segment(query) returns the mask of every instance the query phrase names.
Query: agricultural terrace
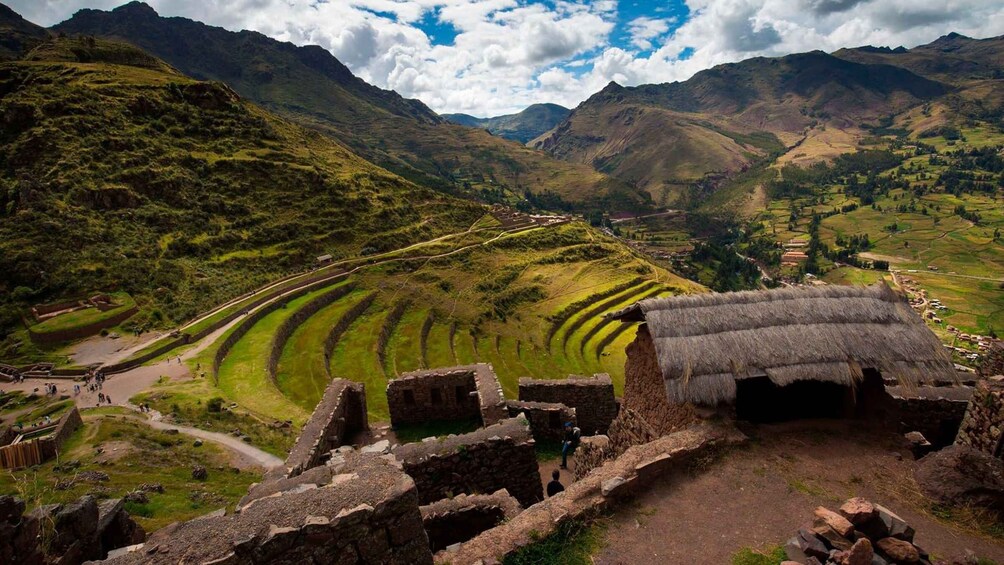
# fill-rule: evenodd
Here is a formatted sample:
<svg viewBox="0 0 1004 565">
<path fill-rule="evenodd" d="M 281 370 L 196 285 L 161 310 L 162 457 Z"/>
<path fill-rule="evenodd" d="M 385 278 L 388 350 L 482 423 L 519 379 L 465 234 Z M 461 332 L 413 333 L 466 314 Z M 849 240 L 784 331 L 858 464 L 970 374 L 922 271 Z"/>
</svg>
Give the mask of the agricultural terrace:
<svg viewBox="0 0 1004 565">
<path fill-rule="evenodd" d="M 645 298 L 697 291 L 701 288 L 668 272 L 605 235 L 579 222 L 480 238 L 478 243 L 406 259 L 369 265 L 305 292 L 291 293 L 240 318 L 211 345 L 187 361 L 194 372 L 209 372 L 201 394 L 179 391 L 171 402 L 199 402 L 199 396 L 217 395 L 264 419 L 288 420 L 301 425 L 333 376 L 366 383 L 370 418 L 383 422 L 389 417 L 384 389 L 388 380 L 401 372 L 446 365 L 488 362 L 495 367 L 506 394 L 515 398 L 519 377 L 554 378 L 575 374 L 610 373 L 619 392 L 623 385 L 624 349 L 634 336 L 633 327 L 604 320 L 603 314 Z M 169 385 L 158 390 L 158 398 L 170 398 L 174 393 Z"/>
<path fill-rule="evenodd" d="M 30 327 L 31 331 L 37 334 L 42 334 L 76 329 L 108 320 L 136 306 L 135 300 L 126 292 L 114 292 L 109 294 L 115 307 L 105 310 L 101 310 L 93 306 L 79 309 L 57 315 L 35 324 Z"/>
</svg>

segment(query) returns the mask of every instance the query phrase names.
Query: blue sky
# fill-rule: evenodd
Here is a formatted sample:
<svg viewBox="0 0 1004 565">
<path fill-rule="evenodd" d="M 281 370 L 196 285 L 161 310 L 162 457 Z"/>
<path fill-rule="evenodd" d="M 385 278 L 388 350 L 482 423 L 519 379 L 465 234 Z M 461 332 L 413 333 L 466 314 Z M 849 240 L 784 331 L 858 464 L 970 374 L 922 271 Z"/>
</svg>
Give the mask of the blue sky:
<svg viewBox="0 0 1004 565">
<path fill-rule="evenodd" d="M 161 15 L 186 17 L 232 30 L 250 29 L 297 45 L 316 44 L 326 48 L 364 80 L 422 101 L 438 112 L 462 112 L 485 117 L 518 111 L 532 103 L 551 102 L 573 107 L 612 81 L 628 86 L 684 80 L 703 69 L 756 56 L 776 56 L 818 49 L 827 51 L 864 45 L 913 47 L 953 31 L 976 37 L 1004 35 L 1004 3 L 999 0 L 342 0 L 146 0 Z M 31 21 L 48 26 L 67 18 L 80 8 L 113 9 L 124 0 L 3 0 Z"/>
</svg>

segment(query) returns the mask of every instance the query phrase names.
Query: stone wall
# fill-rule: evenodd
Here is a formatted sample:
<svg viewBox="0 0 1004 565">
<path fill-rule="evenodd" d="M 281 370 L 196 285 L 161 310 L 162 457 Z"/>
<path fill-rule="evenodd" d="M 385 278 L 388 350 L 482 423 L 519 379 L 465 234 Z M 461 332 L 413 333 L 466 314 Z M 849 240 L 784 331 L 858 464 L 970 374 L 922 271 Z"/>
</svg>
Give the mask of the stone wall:
<svg viewBox="0 0 1004 565">
<path fill-rule="evenodd" d="M 436 552 L 456 543 L 467 541 L 484 531 L 493 528 L 505 520 L 514 518 L 522 509 L 517 501 L 503 489 L 489 495 L 462 495 L 448 499 L 444 499 L 420 508 L 425 529 L 429 537 L 431 550 Z"/>
<path fill-rule="evenodd" d="M 659 366 L 655 346 L 646 324 L 641 324 L 638 329 L 636 338 L 627 348 L 627 361 L 625 367 L 625 379 L 623 405 L 637 412 L 652 428 L 659 436 L 687 426 L 696 421 L 696 412 L 691 404 L 673 405 L 668 401 L 662 372 Z"/>
<path fill-rule="evenodd" d="M 291 316 L 282 322 L 272 335 L 267 371 L 271 379 L 275 380 L 279 362 L 285 345 L 295 330 L 307 320 L 321 309 L 333 303 L 347 295 L 355 289 L 355 284 L 348 283 L 337 287 L 309 301 L 300 308 Z"/>
<path fill-rule="evenodd" d="M 287 457 L 285 464 L 286 477 L 295 476 L 311 468 L 321 465 L 332 450 L 342 445 L 355 434 L 368 429 L 365 389 L 363 384 L 341 379 L 334 379 L 327 387 L 324 394 Z"/>
<path fill-rule="evenodd" d="M 143 542 L 145 535 L 143 528 L 136 524 L 125 510 L 122 499 L 97 500 L 90 495 L 68 503 L 40 506 L 25 514 L 26 506 L 23 500 L 9 496 L 0 496 L 0 563 L 26 565 L 49 563 L 75 564 L 92 559 L 103 559 L 114 549 Z M 46 544 L 44 548 L 39 545 L 44 533 Z"/>
<path fill-rule="evenodd" d="M 920 432 L 935 448 L 940 449 L 953 443 L 963 421 L 970 398 L 973 394 L 972 387 L 933 387 L 923 386 L 910 389 L 895 387 L 885 387 L 892 400 L 889 416 L 899 433 Z"/>
<path fill-rule="evenodd" d="M 747 438 L 733 428 L 707 423 L 702 423 L 657 439 L 647 444 L 631 447 L 621 456 L 605 463 L 580 480 L 569 485 L 564 492 L 528 508 L 514 518 L 456 547 L 436 553 L 436 563 L 457 565 L 500 561 L 520 548 L 546 537 L 566 522 L 592 517 L 636 495 L 649 485 L 675 469 L 695 455 L 718 446 L 739 443 Z"/>
<path fill-rule="evenodd" d="M 506 400 L 500 383 L 491 365 L 483 363 L 473 365 L 475 372 L 475 379 L 482 422 L 486 426 L 495 424 L 510 418 L 506 405 Z"/>
<path fill-rule="evenodd" d="M 978 372 L 981 377 L 989 377 L 1004 374 L 1004 341 L 1000 340 L 995 340 L 990 343 L 987 351 L 982 355 Z"/>
<path fill-rule="evenodd" d="M 519 400 L 537 402 L 558 403 L 575 409 L 577 421 L 583 435 L 605 434 L 610 424 L 617 415 L 618 407 L 614 394 L 613 384 L 608 375 L 598 374 L 591 378 L 574 377 L 558 380 L 540 380 L 522 377 L 519 381 Z"/>
<path fill-rule="evenodd" d="M 405 373 L 388 382 L 386 392 L 392 425 L 397 426 L 423 423 L 432 421 L 473 419 L 481 417 L 475 378 L 475 373 L 472 367 L 455 367 L 452 368 Z"/>
<path fill-rule="evenodd" d="M 191 341 L 198 341 L 210 333 L 243 315 L 243 312 L 253 310 L 263 304 L 260 308 L 249 314 L 235 326 L 233 330 L 221 343 L 214 357 L 213 364 L 213 378 L 217 378 L 220 365 L 233 347 L 256 323 L 268 315 L 286 306 L 289 302 L 316 290 L 332 284 L 334 279 L 345 275 L 341 274 L 310 277 L 298 282 L 295 286 L 282 290 L 286 293 L 278 297 L 275 293 L 266 294 L 248 304 L 246 308 L 235 311 L 214 324 L 193 336 Z"/>
<path fill-rule="evenodd" d="M 564 422 L 577 423 L 575 410 L 562 404 L 511 400 L 506 403 L 510 418 L 523 414 L 529 422 L 535 440 L 542 441 L 562 442 L 564 435 Z"/>
<path fill-rule="evenodd" d="M 1002 457 L 1002 434 L 1004 434 L 1004 376 L 994 376 L 978 382 L 973 393 L 956 439 L 957 444 L 969 446 L 998 458 Z"/>
<path fill-rule="evenodd" d="M 472 365 L 408 372 L 389 382 L 387 386 L 387 395 L 392 424 L 396 426 L 446 420 L 463 420 L 480 418 L 484 425 L 490 425 L 509 418 L 500 384 L 491 366 L 483 363 Z"/>
<path fill-rule="evenodd" d="M 346 311 L 336 324 L 332 327 L 325 339 L 324 346 L 325 369 L 330 377 L 330 358 L 335 346 L 356 319 L 360 316 L 375 302 L 377 294 L 375 292 L 368 295 Z"/>
<path fill-rule="evenodd" d="M 611 424 L 607 435 L 601 435 L 588 438 L 584 438 L 572 459 L 574 477 L 578 480 L 585 476 L 593 469 L 601 465 L 608 460 L 616 457 L 627 451 L 631 446 L 646 444 L 660 437 L 649 424 L 634 410 L 625 407 L 621 409 L 616 419 Z"/>
<path fill-rule="evenodd" d="M 28 328 L 28 333 L 32 342 L 39 344 L 53 344 L 82 339 L 98 334 L 104 329 L 117 326 L 138 312 L 138 307 L 134 305 L 108 318 L 85 325 L 58 331 L 37 333 Z"/>
<path fill-rule="evenodd" d="M 415 482 L 383 455 L 354 453 L 331 470 L 330 478 L 318 484 L 306 484 L 256 500 L 245 506 L 239 514 L 206 517 L 167 527 L 153 534 L 143 546 L 108 561 L 112 564 L 160 564 L 195 563 L 284 565 L 353 563 L 410 565 L 431 563 L 432 558 L 420 511 Z"/>
<path fill-rule="evenodd" d="M 429 438 L 423 442 L 402 445 L 395 448 L 392 453 L 402 464 L 405 472 L 415 480 L 422 505 L 464 493 L 468 494 L 491 493 L 504 488 L 524 506 L 529 506 L 541 500 L 543 496 L 533 438 L 527 420 L 514 418 L 470 433 L 441 439 Z"/>
</svg>

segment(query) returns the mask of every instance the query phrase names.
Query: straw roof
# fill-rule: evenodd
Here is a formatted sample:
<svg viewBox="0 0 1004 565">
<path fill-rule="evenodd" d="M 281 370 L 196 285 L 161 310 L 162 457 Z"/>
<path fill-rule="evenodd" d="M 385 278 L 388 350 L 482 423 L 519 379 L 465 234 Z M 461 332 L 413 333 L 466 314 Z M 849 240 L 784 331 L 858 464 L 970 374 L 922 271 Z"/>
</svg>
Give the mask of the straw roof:
<svg viewBox="0 0 1004 565">
<path fill-rule="evenodd" d="M 645 321 L 653 340 L 670 401 L 712 405 L 735 400 L 737 379 L 765 376 L 780 387 L 801 380 L 825 381 L 852 386 L 862 378 L 863 369 L 875 369 L 909 387 L 928 382 L 957 380 L 950 354 L 909 305 L 882 282 L 868 287 L 831 286 L 693 295 L 645 300 L 609 315 L 613 318 L 628 321 Z"/>
</svg>

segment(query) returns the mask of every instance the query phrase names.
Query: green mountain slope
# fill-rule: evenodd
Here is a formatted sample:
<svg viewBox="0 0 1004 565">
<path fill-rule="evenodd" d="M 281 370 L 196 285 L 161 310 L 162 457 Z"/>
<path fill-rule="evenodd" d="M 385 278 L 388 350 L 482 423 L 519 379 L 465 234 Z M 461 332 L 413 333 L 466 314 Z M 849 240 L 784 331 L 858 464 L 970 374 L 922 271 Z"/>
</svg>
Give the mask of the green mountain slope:
<svg viewBox="0 0 1004 565">
<path fill-rule="evenodd" d="M 559 105 L 553 104 L 535 104 L 528 107 L 519 113 L 488 118 L 479 118 L 465 114 L 447 114 L 442 117 L 455 124 L 486 129 L 492 133 L 504 138 L 526 143 L 552 129 L 570 115 L 570 110 Z"/>
<path fill-rule="evenodd" d="M 558 162 L 546 155 L 484 132 L 450 124 L 420 103 L 366 84 L 322 48 L 316 46 L 298 47 L 252 32 L 232 32 L 182 18 L 163 18 L 147 5 L 135 1 L 111 11 L 83 10 L 53 29 L 68 34 L 86 34 L 127 41 L 164 60 L 188 76 L 225 82 L 242 96 L 304 124 L 331 134 L 368 160 L 419 183 L 458 194 L 481 195 L 481 189 L 507 188 L 511 194 L 521 195 L 527 189 L 540 193 L 551 190 L 568 200 L 628 208 L 644 205 L 644 198 L 634 188 L 578 164 Z"/>
<path fill-rule="evenodd" d="M 947 93 L 950 87 L 892 65 L 855 63 L 819 51 L 776 58 L 757 58 L 704 70 L 685 82 L 625 88 L 613 83 L 576 108 L 567 120 L 531 144 L 565 160 L 590 164 L 604 172 L 647 189 L 658 203 L 681 204 L 682 188 L 708 174 L 731 175 L 787 152 L 787 161 L 811 161 L 843 154 L 876 121 Z"/>
<path fill-rule="evenodd" d="M 484 214 L 479 206 L 420 187 L 371 164 L 324 135 L 280 119 L 247 102 L 225 84 L 194 81 L 128 44 L 88 39 L 53 39 L 30 52 L 25 60 L 0 64 L 0 267 L 0 330 L 9 330 L 27 305 L 104 288 L 131 292 L 155 325 L 182 320 L 282 274 L 303 269 L 321 252 L 343 256 L 392 249 L 449 232 L 462 231 Z"/>
</svg>

